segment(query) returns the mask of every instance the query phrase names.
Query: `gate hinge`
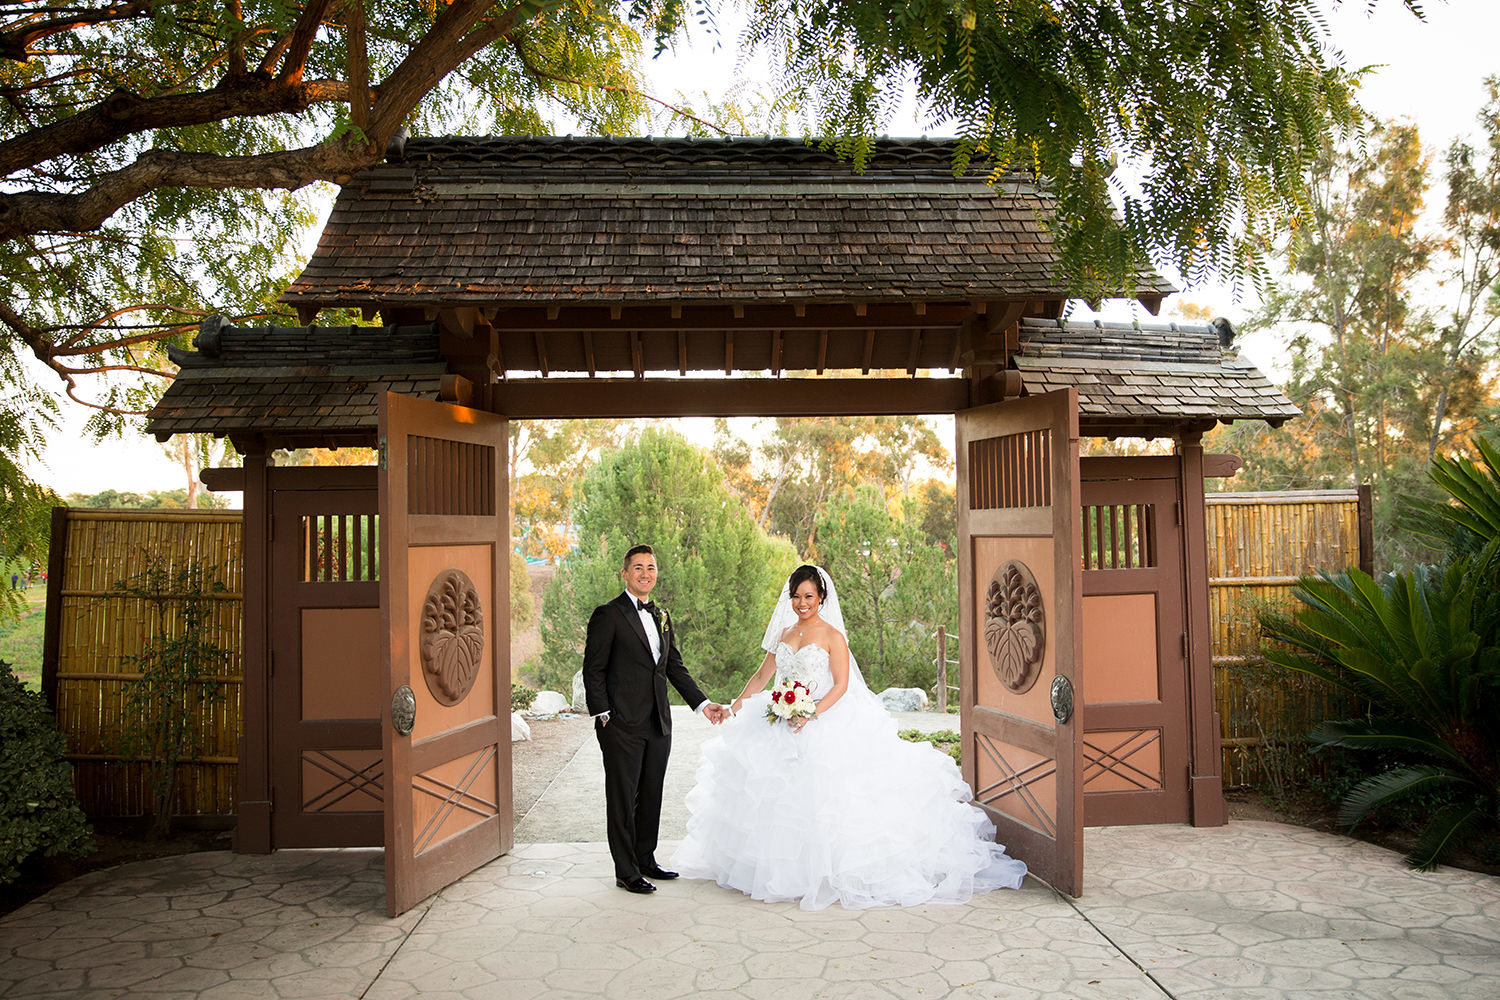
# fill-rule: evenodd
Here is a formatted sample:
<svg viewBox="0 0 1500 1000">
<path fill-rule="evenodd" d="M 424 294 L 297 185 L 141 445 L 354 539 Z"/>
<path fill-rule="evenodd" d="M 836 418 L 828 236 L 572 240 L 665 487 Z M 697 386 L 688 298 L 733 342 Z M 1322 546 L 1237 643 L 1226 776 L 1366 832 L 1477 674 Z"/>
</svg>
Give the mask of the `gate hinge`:
<svg viewBox="0 0 1500 1000">
<path fill-rule="evenodd" d="M 380 435 L 378 442 L 378 467 L 382 470 L 388 469 L 388 441 L 386 435 Z"/>
<path fill-rule="evenodd" d="M 1174 515 L 1175 525 L 1180 527 L 1183 523 L 1183 514 L 1181 501 L 1174 501 Z"/>
<path fill-rule="evenodd" d="M 1182 654 L 1185 660 L 1189 655 L 1189 635 L 1185 630 L 1181 635 L 1181 640 Z"/>
</svg>

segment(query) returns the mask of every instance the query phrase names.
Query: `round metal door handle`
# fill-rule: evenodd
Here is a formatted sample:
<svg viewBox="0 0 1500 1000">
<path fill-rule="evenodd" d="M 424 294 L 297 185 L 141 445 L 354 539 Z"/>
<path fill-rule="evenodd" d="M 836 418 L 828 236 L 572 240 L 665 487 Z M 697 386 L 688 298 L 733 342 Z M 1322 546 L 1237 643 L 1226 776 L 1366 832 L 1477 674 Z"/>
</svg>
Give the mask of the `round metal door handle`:
<svg viewBox="0 0 1500 1000">
<path fill-rule="evenodd" d="M 416 708 L 416 704 L 412 688 L 407 685 L 402 685 L 393 693 L 391 705 L 391 719 L 394 730 L 398 735 L 405 736 L 409 735 L 414 727 Z"/>
<path fill-rule="evenodd" d="M 1069 679 L 1064 676 L 1056 676 L 1051 684 L 1050 695 L 1051 705 L 1055 719 L 1060 725 L 1068 722 L 1074 711 L 1074 689 Z"/>
</svg>

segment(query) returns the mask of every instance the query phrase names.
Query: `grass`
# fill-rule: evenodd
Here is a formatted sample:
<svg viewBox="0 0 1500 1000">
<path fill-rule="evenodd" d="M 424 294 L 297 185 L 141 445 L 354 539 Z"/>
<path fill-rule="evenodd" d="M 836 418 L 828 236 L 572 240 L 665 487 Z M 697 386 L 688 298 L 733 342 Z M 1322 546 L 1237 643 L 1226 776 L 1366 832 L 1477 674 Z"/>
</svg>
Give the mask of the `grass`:
<svg viewBox="0 0 1500 1000">
<path fill-rule="evenodd" d="M 40 691 L 43 640 L 45 624 L 45 589 L 38 585 L 23 592 L 29 609 L 18 622 L 0 622 L 0 659 L 12 665 L 14 674 L 28 690 Z"/>
</svg>

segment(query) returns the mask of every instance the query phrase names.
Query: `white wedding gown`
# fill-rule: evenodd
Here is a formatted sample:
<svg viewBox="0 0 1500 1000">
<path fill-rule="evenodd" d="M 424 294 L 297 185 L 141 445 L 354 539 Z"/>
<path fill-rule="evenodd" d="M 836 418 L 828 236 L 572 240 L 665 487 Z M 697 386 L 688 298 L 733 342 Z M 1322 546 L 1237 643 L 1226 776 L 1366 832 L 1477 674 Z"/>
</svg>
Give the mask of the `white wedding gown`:
<svg viewBox="0 0 1500 1000">
<path fill-rule="evenodd" d="M 689 812 L 686 835 L 671 863 L 684 877 L 710 879 L 764 901 L 800 901 L 801 909 L 818 910 L 838 901 L 846 908 L 967 902 L 974 893 L 1020 886 L 1026 865 L 1005 855 L 987 815 L 969 803 L 971 793 L 951 757 L 925 743 L 910 743 L 897 737 L 895 721 L 861 682 L 799 733 L 764 718 L 770 692 L 755 694 L 704 748 L 695 786 L 685 799 Z M 818 698 L 832 686 L 828 651 L 811 644 L 794 650 L 783 642 L 776 647 L 777 681 L 802 680 Z"/>
</svg>

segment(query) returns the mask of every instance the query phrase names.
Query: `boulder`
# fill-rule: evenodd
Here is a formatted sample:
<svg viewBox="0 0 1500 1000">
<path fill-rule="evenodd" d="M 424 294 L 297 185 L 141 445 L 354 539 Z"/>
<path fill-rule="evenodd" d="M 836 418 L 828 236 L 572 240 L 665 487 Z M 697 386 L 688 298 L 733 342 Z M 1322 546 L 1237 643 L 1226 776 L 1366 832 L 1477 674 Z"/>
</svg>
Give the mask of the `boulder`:
<svg viewBox="0 0 1500 1000">
<path fill-rule="evenodd" d="M 587 702 L 582 671 L 580 669 L 572 678 L 572 697 L 571 710 L 580 714 L 588 714 Z"/>
<path fill-rule="evenodd" d="M 534 717 L 554 714 L 570 711 L 569 700 L 560 693 L 553 691 L 540 691 L 533 700 L 527 714 Z"/>
<path fill-rule="evenodd" d="M 527 741 L 531 739 L 531 735 L 529 725 L 518 711 L 511 713 L 512 731 L 512 742 Z"/>
<path fill-rule="evenodd" d="M 926 692 L 919 688 L 888 688 L 881 692 L 878 697 L 887 711 L 896 712 L 911 712 L 926 711 L 928 706 L 928 698 Z"/>
</svg>

